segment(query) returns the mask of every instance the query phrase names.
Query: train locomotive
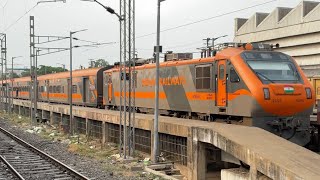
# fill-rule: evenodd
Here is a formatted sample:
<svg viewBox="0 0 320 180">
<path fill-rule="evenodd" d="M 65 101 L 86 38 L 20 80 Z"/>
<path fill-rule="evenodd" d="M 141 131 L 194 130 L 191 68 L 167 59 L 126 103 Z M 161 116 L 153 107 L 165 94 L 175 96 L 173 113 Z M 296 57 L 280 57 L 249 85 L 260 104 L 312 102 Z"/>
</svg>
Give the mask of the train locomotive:
<svg viewBox="0 0 320 180">
<path fill-rule="evenodd" d="M 247 44 L 240 47 L 230 47 L 217 52 L 214 57 L 186 60 L 167 61 L 160 64 L 160 80 L 159 103 L 160 114 L 170 116 L 230 123 L 258 127 L 276 134 L 297 144 L 304 146 L 310 141 L 310 118 L 315 100 L 313 88 L 295 61 L 289 56 L 280 52 L 272 51 L 271 46 L 260 44 Z M 135 81 L 135 100 L 137 113 L 153 113 L 155 95 L 154 91 L 155 81 L 155 64 L 145 64 L 136 67 L 133 77 Z M 104 77 L 104 106 L 110 109 L 117 109 L 120 104 L 120 76 L 119 68 L 113 68 L 106 71 Z M 128 78 L 121 78 L 121 81 L 128 81 Z M 126 74 L 121 77 L 128 77 Z"/>
<path fill-rule="evenodd" d="M 258 127 L 271 132 L 302 146 L 307 145 L 310 140 L 310 115 L 313 109 L 315 98 L 315 93 L 310 83 L 292 57 L 280 52 L 272 51 L 271 47 L 267 45 L 251 43 L 238 46 L 224 48 L 216 53 L 214 57 L 185 60 L 166 61 L 160 64 L 160 81 L 159 106 L 161 115 L 192 119 L 212 121 Z M 73 102 L 77 105 L 118 110 L 120 105 L 120 82 L 125 80 L 128 84 L 130 77 L 128 72 L 120 75 L 119 65 L 101 68 L 78 70 L 74 72 L 74 80 L 72 86 L 72 92 Z M 133 75 L 134 80 L 135 94 L 131 94 L 135 97 L 136 113 L 153 113 L 155 94 L 154 88 L 155 84 L 155 64 L 143 64 L 135 67 Z M 67 72 L 38 76 L 38 96 L 40 101 L 67 104 L 69 95 L 68 86 L 69 73 Z M 28 86 L 31 78 L 18 78 L 13 80 L 13 88 L 9 88 L 13 97 L 20 99 L 30 99 Z M 11 86 L 10 81 L 4 81 L 3 86 Z"/>
</svg>

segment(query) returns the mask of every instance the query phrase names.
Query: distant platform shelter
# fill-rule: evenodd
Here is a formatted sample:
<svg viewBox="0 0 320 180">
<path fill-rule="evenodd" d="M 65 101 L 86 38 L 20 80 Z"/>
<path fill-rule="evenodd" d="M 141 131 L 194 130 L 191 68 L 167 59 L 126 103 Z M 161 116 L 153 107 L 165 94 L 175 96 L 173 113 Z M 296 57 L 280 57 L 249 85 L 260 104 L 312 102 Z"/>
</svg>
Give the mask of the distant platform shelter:
<svg viewBox="0 0 320 180">
<path fill-rule="evenodd" d="M 279 7 L 270 13 L 256 13 L 248 19 L 242 18 L 235 18 L 235 42 L 260 42 L 272 44 L 279 44 L 280 48 L 277 50 L 293 56 L 298 63 L 304 70 L 308 77 L 313 76 L 320 75 L 320 3 L 312 1 L 302 1 L 296 8 Z"/>
</svg>

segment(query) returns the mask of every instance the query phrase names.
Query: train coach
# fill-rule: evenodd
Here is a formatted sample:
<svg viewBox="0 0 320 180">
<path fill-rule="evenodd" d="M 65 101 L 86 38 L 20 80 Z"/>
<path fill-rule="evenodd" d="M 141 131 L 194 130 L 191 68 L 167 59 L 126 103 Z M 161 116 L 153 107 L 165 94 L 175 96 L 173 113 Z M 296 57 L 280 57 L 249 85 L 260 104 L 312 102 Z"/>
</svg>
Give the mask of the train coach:
<svg viewBox="0 0 320 180">
<path fill-rule="evenodd" d="M 103 98 L 103 72 L 108 69 L 112 68 L 112 66 L 108 67 L 77 70 L 73 71 L 72 94 L 73 104 L 77 105 L 93 107 L 101 107 Z M 37 91 L 38 101 L 55 103 L 68 104 L 69 100 L 69 90 L 70 72 L 61 72 L 59 73 L 43 75 L 38 77 L 38 87 Z M 30 100 L 30 88 L 29 88 L 31 77 L 24 77 L 22 78 L 17 78 L 13 80 L 13 88 L 10 88 L 11 91 L 9 92 L 14 98 L 21 99 Z"/>
<path fill-rule="evenodd" d="M 269 131 L 300 145 L 305 146 L 310 140 L 310 119 L 315 99 L 314 89 L 297 64 L 289 55 L 273 51 L 270 46 L 259 44 L 247 44 L 240 47 L 232 47 L 221 50 L 214 57 L 186 60 L 167 61 L 160 64 L 160 85 L 159 100 L 160 114 L 169 116 L 216 121 L 259 127 Z M 135 68 L 134 78 L 136 110 L 141 113 L 153 113 L 155 95 L 154 91 L 155 81 L 155 64 L 144 64 Z M 104 106 L 110 109 L 118 109 L 120 104 L 120 81 L 128 81 L 130 77 L 126 75 L 120 77 L 119 67 L 104 71 Z"/>
<path fill-rule="evenodd" d="M 2 97 L 4 97 L 5 91 L 7 87 L 9 91 L 10 89 L 11 96 L 17 99 L 21 99 L 28 100 L 30 97 L 30 92 L 29 94 L 30 89 L 29 87 L 31 79 L 30 77 L 23 77 L 19 78 L 15 78 L 12 82 L 11 79 L 4 80 L 4 81 L 0 83 L 3 83 L 3 87 L 1 93 L 2 93 Z M 11 88 L 12 87 L 14 88 Z"/>
</svg>

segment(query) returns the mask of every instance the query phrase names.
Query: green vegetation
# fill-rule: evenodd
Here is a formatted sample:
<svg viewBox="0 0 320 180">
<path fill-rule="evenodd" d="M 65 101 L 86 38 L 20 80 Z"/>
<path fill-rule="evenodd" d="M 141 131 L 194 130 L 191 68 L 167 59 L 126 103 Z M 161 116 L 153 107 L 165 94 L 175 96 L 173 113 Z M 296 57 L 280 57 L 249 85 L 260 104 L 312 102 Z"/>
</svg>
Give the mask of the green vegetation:
<svg viewBox="0 0 320 180">
<path fill-rule="evenodd" d="M 50 66 L 40 65 L 37 70 L 37 74 L 40 75 L 51 74 L 53 73 L 64 72 L 68 70 L 61 67 L 54 67 Z M 26 70 L 21 73 L 21 77 L 31 76 L 30 75 L 30 70 Z"/>
<path fill-rule="evenodd" d="M 103 59 L 96 59 L 98 60 L 93 60 L 89 62 L 89 66 L 90 68 L 97 67 L 105 67 L 109 65 L 109 62 Z"/>
</svg>

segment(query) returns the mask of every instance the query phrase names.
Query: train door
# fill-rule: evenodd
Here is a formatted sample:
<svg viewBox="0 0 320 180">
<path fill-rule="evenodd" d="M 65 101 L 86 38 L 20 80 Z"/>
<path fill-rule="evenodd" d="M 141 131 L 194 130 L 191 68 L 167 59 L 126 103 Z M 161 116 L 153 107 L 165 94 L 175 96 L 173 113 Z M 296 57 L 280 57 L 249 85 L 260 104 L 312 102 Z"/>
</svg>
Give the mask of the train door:
<svg viewBox="0 0 320 180">
<path fill-rule="evenodd" d="M 219 60 L 217 64 L 218 73 L 217 82 L 217 105 L 220 107 L 225 107 L 227 104 L 227 90 L 226 86 L 227 82 L 226 71 L 226 60 Z"/>
<path fill-rule="evenodd" d="M 108 100 L 110 104 L 112 100 L 112 75 L 110 72 L 108 75 Z"/>
<path fill-rule="evenodd" d="M 90 102 L 90 84 L 89 77 L 85 77 L 84 79 L 83 77 L 83 91 L 84 89 L 83 94 L 83 102 Z"/>
</svg>

